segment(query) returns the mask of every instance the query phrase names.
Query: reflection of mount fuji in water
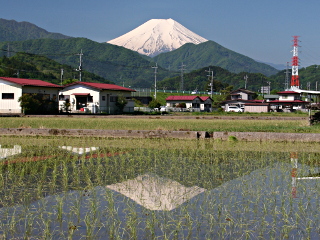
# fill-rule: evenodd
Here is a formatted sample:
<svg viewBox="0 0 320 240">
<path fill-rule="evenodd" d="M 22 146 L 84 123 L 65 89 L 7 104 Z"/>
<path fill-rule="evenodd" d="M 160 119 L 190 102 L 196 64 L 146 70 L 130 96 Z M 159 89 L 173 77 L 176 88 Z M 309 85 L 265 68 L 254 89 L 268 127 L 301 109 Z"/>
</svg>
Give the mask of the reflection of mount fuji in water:
<svg viewBox="0 0 320 240">
<path fill-rule="evenodd" d="M 190 187 L 186 187 L 179 183 L 170 179 L 160 177 L 156 175 L 146 174 L 138 176 L 134 179 L 119 183 L 108 185 L 107 188 L 111 189 L 120 193 L 133 200 L 140 205 L 150 210 L 170 210 L 174 209 L 183 203 L 189 200 L 195 196 L 205 191 L 205 189 L 195 186 Z"/>
<path fill-rule="evenodd" d="M 281 161 L 270 166 L 251 171 L 244 175 L 225 182 L 219 186 L 209 190 L 198 187 L 186 187 L 173 180 L 153 174 L 144 174 L 130 180 L 105 186 L 98 186 L 81 190 L 74 190 L 55 195 L 49 195 L 38 201 L 24 205 L 18 204 L 12 207 L 6 207 L 0 208 L 0 222 L 4 223 L 1 230 L 6 227 L 9 235 L 5 239 L 22 239 L 30 227 L 29 222 L 33 221 L 32 235 L 42 240 L 44 225 L 40 225 L 43 221 L 44 216 L 48 218 L 51 229 L 54 229 L 51 239 L 67 239 L 71 231 L 75 231 L 72 239 L 82 239 L 91 229 L 96 239 L 115 239 L 114 235 L 108 235 L 112 227 L 116 229 L 119 239 L 128 239 L 132 238 L 129 227 L 136 229 L 136 239 L 163 239 L 164 234 L 170 234 L 174 231 L 179 232 L 176 239 L 219 239 L 223 238 L 242 239 L 248 231 L 252 232 L 252 239 L 257 239 L 259 235 L 263 239 L 270 239 L 270 227 L 275 230 L 275 236 L 280 236 L 284 228 L 290 224 L 291 228 L 288 239 L 309 239 L 318 239 L 318 224 L 319 220 L 318 207 L 319 197 L 317 181 L 300 181 L 297 187 L 302 187 L 297 201 L 291 198 L 290 186 L 292 182 L 291 169 L 297 165 Z M 302 175 L 310 171 L 310 166 L 297 164 Z M 11 225 L 5 223 L 13 221 L 17 222 L 16 231 L 11 231 Z M 309 220 L 311 225 L 309 229 L 311 233 L 307 233 L 305 219 Z M 223 235 L 220 230 L 230 225 L 230 230 Z M 293 216 L 303 216 L 285 221 L 289 213 Z M 145 233 L 150 230 L 147 226 L 151 226 L 153 232 Z M 260 226 L 267 226 L 262 232 Z M 4 235 L 0 230 L 0 240 Z M 319 169 L 311 169 L 316 173 Z"/>
</svg>

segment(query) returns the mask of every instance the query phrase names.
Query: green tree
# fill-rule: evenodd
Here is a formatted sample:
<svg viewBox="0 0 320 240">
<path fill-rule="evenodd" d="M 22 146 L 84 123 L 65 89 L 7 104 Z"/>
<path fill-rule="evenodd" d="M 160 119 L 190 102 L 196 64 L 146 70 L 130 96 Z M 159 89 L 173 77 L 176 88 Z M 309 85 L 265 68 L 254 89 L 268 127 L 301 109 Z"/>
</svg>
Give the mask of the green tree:
<svg viewBox="0 0 320 240">
<path fill-rule="evenodd" d="M 152 109 L 158 108 L 162 105 L 161 104 L 157 99 L 153 99 L 149 104 L 148 107 Z"/>
<path fill-rule="evenodd" d="M 279 92 L 281 92 L 277 89 L 272 89 L 274 90 L 271 90 L 270 94 L 275 95 Z"/>
<path fill-rule="evenodd" d="M 66 85 L 71 83 L 79 81 L 77 79 L 73 79 L 69 78 L 70 79 L 65 79 L 62 83 L 62 85 Z"/>
<path fill-rule="evenodd" d="M 58 103 L 53 100 L 48 99 L 43 96 L 44 95 L 33 93 L 35 94 L 30 94 L 24 93 L 18 100 L 23 111 L 23 113 L 28 114 L 56 114 L 58 111 Z"/>
<path fill-rule="evenodd" d="M 22 109 L 23 113 L 28 114 L 37 113 L 41 105 L 40 101 L 36 98 L 36 94 L 23 94 L 18 100 Z"/>
<path fill-rule="evenodd" d="M 123 95 L 119 95 L 116 102 L 116 106 L 118 109 L 119 113 L 123 113 L 124 108 L 128 102 L 124 96 Z"/>
</svg>

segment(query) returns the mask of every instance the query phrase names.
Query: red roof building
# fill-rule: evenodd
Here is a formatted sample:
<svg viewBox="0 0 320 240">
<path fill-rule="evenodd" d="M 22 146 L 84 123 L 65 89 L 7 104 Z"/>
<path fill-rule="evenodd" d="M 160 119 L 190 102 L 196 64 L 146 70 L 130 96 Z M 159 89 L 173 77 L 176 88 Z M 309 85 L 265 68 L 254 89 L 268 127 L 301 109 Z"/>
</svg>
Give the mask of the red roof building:
<svg viewBox="0 0 320 240">
<path fill-rule="evenodd" d="M 83 112 L 100 113 L 104 113 L 111 114 L 120 113 L 122 110 L 118 108 L 116 103 L 120 97 L 124 97 L 126 99 L 127 103 L 123 111 L 126 112 L 134 112 L 134 101 L 132 100 L 131 93 L 136 91 L 132 89 L 127 88 L 113 84 L 97 83 L 85 82 L 75 82 L 65 85 L 63 89 L 60 93 L 59 99 L 61 108 L 64 106 L 66 101 L 70 102 L 70 107 L 69 111 L 74 112 Z"/>
<path fill-rule="evenodd" d="M 0 77 L 0 92 L 1 96 L 0 107 L 0 113 L 7 114 L 21 114 L 23 110 L 20 105 L 19 98 L 24 94 L 34 94 L 41 95 L 41 97 L 49 100 L 56 101 L 58 106 L 58 98 L 59 92 L 62 88 L 61 86 L 40 80 L 32 79 L 28 79 L 5 77 Z"/>
<path fill-rule="evenodd" d="M 301 98 L 301 94 L 297 92 L 293 91 L 280 91 L 282 92 L 278 92 L 279 98 L 278 100 L 269 101 L 270 105 L 270 108 L 274 111 L 290 111 L 301 110 L 305 109 L 307 104 L 309 104 L 309 102 L 307 101 L 303 101 Z"/>
<path fill-rule="evenodd" d="M 47 82 L 41 80 L 29 79 L 14 78 L 6 77 L 0 77 L 0 79 L 4 80 L 5 81 L 17 84 L 21 86 L 28 86 L 45 87 L 62 88 L 61 86 Z"/>
<path fill-rule="evenodd" d="M 120 86 L 113 84 L 98 83 L 84 82 L 75 82 L 68 84 L 64 86 L 65 88 L 71 86 L 78 85 L 87 86 L 91 88 L 102 90 L 122 91 L 133 92 L 135 92 L 135 90 L 128 88 Z"/>
<path fill-rule="evenodd" d="M 213 99 L 212 101 L 211 97 L 205 96 L 201 97 L 194 95 L 174 96 L 174 95 L 166 98 L 166 103 L 167 107 L 174 108 L 180 107 L 183 104 L 185 104 L 185 109 L 186 109 L 194 111 L 212 111 L 212 105 Z"/>
<path fill-rule="evenodd" d="M 185 101 L 193 101 L 198 98 L 199 98 L 199 97 L 195 95 L 190 95 L 192 96 L 170 96 L 166 98 L 166 101 L 180 101 L 178 102 Z"/>
</svg>

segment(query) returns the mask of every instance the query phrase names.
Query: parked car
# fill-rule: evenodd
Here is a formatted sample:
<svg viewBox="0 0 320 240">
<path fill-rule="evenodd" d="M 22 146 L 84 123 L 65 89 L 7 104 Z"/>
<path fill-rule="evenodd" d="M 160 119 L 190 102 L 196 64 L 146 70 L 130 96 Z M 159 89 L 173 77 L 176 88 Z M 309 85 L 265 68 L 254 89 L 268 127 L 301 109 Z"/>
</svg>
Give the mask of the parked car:
<svg viewBox="0 0 320 240">
<path fill-rule="evenodd" d="M 227 107 L 226 112 L 244 112 L 244 109 L 240 107 L 236 106 L 228 106 L 228 109 Z"/>
<path fill-rule="evenodd" d="M 193 94 L 198 94 L 199 93 L 198 90 L 194 90 L 190 93 Z"/>
<path fill-rule="evenodd" d="M 166 112 L 167 111 L 167 107 L 165 106 L 160 106 L 160 112 Z"/>
</svg>

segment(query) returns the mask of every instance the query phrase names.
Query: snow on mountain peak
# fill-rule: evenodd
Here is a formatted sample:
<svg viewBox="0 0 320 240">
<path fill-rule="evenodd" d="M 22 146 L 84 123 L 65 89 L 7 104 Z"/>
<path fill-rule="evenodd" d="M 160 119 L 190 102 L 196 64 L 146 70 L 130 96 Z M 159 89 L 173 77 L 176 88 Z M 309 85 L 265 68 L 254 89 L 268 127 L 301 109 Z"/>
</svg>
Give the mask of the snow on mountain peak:
<svg viewBox="0 0 320 240">
<path fill-rule="evenodd" d="M 164 52 L 172 51 L 180 47 L 186 43 L 192 43 L 197 44 L 208 41 L 208 40 L 194 33 L 173 19 L 169 18 L 170 19 L 152 19 L 146 22 L 138 27 L 127 33 L 119 37 L 112 40 L 108 41 L 108 43 L 124 47 L 148 56 L 154 56 Z"/>
</svg>

